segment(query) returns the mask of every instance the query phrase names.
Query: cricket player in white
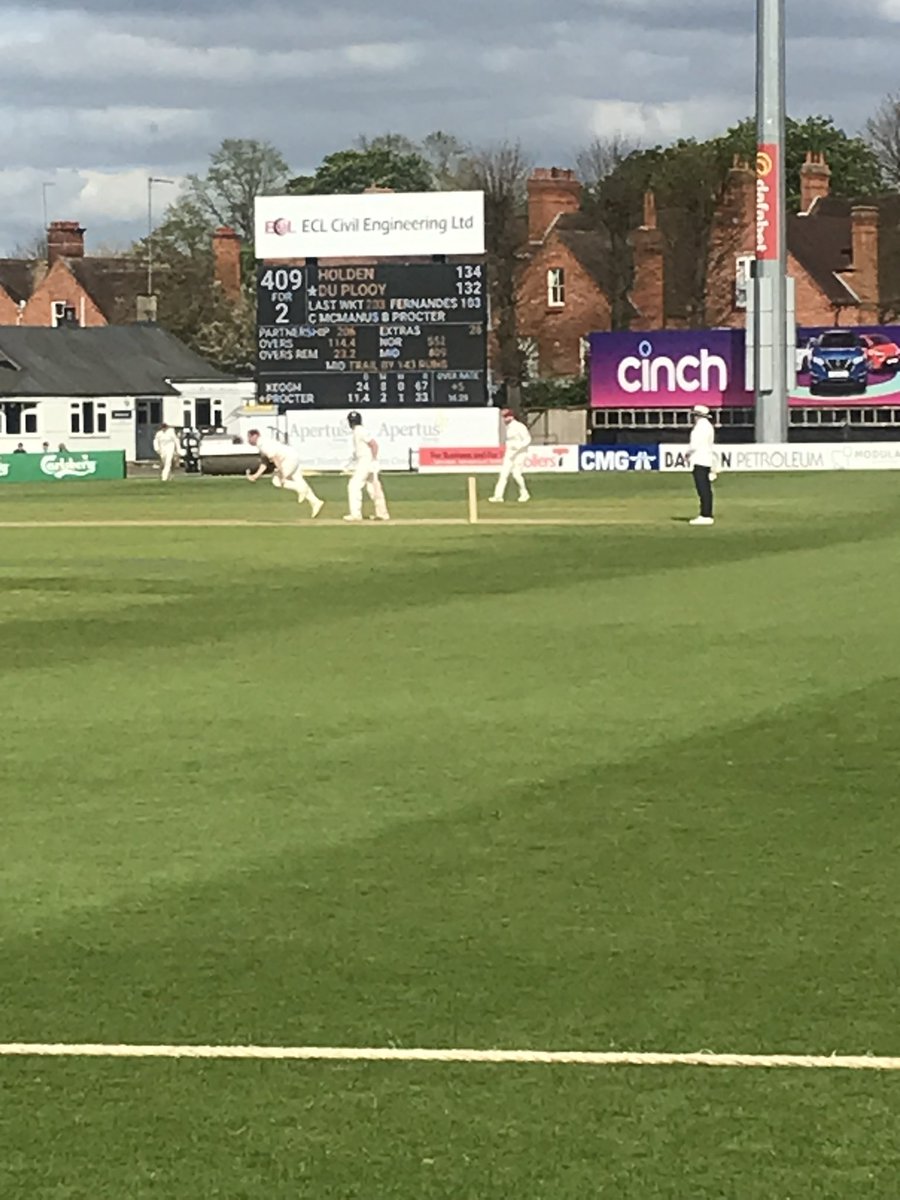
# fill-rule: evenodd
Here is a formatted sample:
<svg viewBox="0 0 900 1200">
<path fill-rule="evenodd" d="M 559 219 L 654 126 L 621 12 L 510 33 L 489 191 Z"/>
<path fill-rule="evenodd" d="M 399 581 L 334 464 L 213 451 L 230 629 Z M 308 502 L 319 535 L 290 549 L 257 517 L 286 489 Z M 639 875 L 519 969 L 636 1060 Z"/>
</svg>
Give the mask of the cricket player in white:
<svg viewBox="0 0 900 1200">
<path fill-rule="evenodd" d="M 714 468 L 716 463 L 715 432 L 709 407 L 697 404 L 693 409 L 694 421 L 687 458 L 692 471 L 695 487 L 700 503 L 700 515 L 689 523 L 698 526 L 709 526 L 714 524 L 713 510 L 714 502 L 712 484 L 716 477 Z"/>
<path fill-rule="evenodd" d="M 504 409 L 501 414 L 506 427 L 506 438 L 504 458 L 494 493 L 490 498 L 491 503 L 502 503 L 510 475 L 519 488 L 519 502 L 527 502 L 530 498 L 523 473 L 523 467 L 528 448 L 532 441 L 530 432 L 525 424 L 516 418 L 511 409 Z"/>
<path fill-rule="evenodd" d="M 312 518 L 317 517 L 324 506 L 324 501 L 317 496 L 304 477 L 297 454 L 291 447 L 271 437 L 265 437 L 257 430 L 251 430 L 247 436 L 248 443 L 257 449 L 261 457 L 260 465 L 254 473 L 248 470 L 247 477 L 250 482 L 255 482 L 265 474 L 267 469 L 267 462 L 274 466 L 273 485 L 295 492 L 299 503 L 305 501 L 309 502 Z"/>
<path fill-rule="evenodd" d="M 351 463 L 351 474 L 348 483 L 348 499 L 349 513 L 343 520 L 355 522 L 362 521 L 363 490 L 365 490 L 375 507 L 375 520 L 386 521 L 390 519 L 385 496 L 379 477 L 378 450 L 377 442 L 367 436 L 362 427 L 362 419 L 359 413 L 351 412 L 348 416 L 348 424 L 352 432 L 353 453 Z"/>
<path fill-rule="evenodd" d="M 154 437 L 153 448 L 161 463 L 161 482 L 167 482 L 170 478 L 173 465 L 180 452 L 180 443 L 176 431 L 163 423 Z"/>
</svg>

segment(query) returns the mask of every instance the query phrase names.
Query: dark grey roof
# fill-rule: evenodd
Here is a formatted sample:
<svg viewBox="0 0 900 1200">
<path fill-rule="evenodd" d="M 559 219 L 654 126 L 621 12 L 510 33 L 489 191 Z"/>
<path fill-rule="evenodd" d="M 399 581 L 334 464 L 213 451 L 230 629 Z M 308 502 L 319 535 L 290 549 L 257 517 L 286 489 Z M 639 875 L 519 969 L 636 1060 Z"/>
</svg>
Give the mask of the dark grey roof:
<svg viewBox="0 0 900 1200">
<path fill-rule="evenodd" d="M 0 396 L 157 396 L 176 392 L 166 381 L 225 382 L 235 378 L 217 369 L 169 333 L 157 325 L 133 324 L 92 328 L 65 326 L 50 328 L 0 326 Z"/>
</svg>

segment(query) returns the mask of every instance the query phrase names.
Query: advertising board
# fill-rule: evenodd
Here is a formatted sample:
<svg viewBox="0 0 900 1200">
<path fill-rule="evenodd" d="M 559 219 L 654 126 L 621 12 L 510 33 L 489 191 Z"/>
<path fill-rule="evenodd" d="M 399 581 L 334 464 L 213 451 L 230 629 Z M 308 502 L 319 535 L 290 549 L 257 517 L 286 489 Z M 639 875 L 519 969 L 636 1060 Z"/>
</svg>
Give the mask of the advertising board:
<svg viewBox="0 0 900 1200">
<path fill-rule="evenodd" d="M 717 447 L 718 469 L 724 472 L 779 472 L 857 470 L 900 470 L 900 442 L 848 443 L 822 443 L 722 445 Z M 687 445 L 662 444 L 659 448 L 659 470 L 668 472 L 688 469 Z"/>
<path fill-rule="evenodd" d="M 0 455 L 0 483 L 44 483 L 68 481 L 91 481 L 124 479 L 126 474 L 124 451 L 102 451 L 80 452 L 75 451 L 43 454 L 16 454 Z"/>
<path fill-rule="evenodd" d="M 255 202 L 255 251 L 257 259 L 376 257 L 411 257 L 441 255 L 482 255 L 485 250 L 484 221 L 484 194 L 479 191 L 439 191 L 424 193 L 385 192 L 348 195 L 303 195 L 259 196 Z"/>
<path fill-rule="evenodd" d="M 701 402 L 715 409 L 753 406 L 754 396 L 746 386 L 747 351 L 744 330 L 663 330 L 646 332 L 595 333 L 590 335 L 590 403 L 593 408 L 685 408 Z M 798 327 L 796 351 L 797 380 L 788 401 L 794 407 L 849 405 L 900 406 L 900 326 L 863 326 L 842 328 Z"/>
</svg>

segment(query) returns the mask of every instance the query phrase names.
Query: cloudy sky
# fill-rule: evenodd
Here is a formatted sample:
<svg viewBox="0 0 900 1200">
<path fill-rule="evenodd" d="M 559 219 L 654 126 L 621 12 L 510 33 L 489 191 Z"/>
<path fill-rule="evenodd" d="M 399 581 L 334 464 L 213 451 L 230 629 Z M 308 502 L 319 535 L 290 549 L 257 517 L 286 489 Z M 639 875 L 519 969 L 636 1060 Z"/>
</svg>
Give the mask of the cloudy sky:
<svg viewBox="0 0 900 1200">
<path fill-rule="evenodd" d="M 50 218 L 78 219 L 87 227 L 89 248 L 125 243 L 145 229 L 147 173 L 177 179 L 202 168 L 211 150 L 227 135 L 268 139 L 280 148 L 298 173 L 314 169 L 325 153 L 351 144 L 360 133 L 402 132 L 415 138 L 439 127 L 468 140 L 521 139 L 536 163 L 564 165 L 591 136 L 621 133 L 650 142 L 714 133 L 753 110 L 754 5 L 751 0 L 418 0 L 408 4 L 374 0 L 107 0 L 48 0 L 26 7 L 0 2 L 3 69 L 0 75 L 0 252 L 8 253 L 40 232 L 44 193 Z M 854 132 L 897 85 L 895 47 L 900 29 L 900 0 L 872 0 L 858 20 L 845 0 L 789 0 L 789 107 L 794 116 L 825 112 Z"/>
</svg>

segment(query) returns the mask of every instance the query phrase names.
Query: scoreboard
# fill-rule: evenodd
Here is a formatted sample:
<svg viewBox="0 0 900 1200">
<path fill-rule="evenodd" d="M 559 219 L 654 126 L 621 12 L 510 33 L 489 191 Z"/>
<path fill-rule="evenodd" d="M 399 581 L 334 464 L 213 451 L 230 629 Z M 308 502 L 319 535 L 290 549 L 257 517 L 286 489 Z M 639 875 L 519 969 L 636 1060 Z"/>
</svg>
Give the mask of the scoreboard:
<svg viewBox="0 0 900 1200">
<path fill-rule="evenodd" d="M 482 260 L 451 263 L 281 266 L 259 263 L 257 279 L 257 385 L 259 402 L 287 409 L 362 409 L 374 407 L 473 406 L 488 404 L 486 363 L 488 318 L 486 266 Z"/>
</svg>

